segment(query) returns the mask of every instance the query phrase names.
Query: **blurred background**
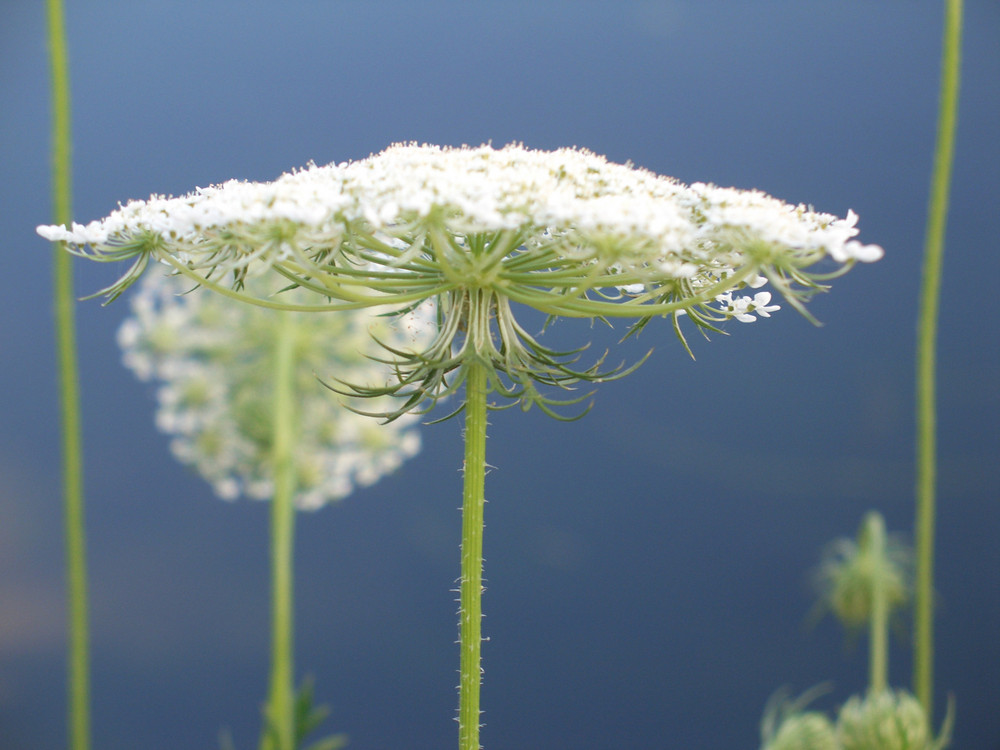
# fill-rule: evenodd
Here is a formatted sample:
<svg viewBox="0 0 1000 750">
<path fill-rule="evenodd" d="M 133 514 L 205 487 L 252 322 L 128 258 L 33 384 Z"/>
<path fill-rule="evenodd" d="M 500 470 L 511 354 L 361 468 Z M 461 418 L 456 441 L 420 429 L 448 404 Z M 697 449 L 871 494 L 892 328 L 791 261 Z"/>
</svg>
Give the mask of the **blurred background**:
<svg viewBox="0 0 1000 750">
<path fill-rule="evenodd" d="M 121 201 L 239 178 L 266 181 L 298 165 L 363 158 L 397 141 L 579 146 L 682 179 L 758 189 L 835 214 L 859 213 L 862 240 L 885 246 L 884 261 L 854 270 L 810 306 L 824 326 L 816 328 L 788 308 L 755 325 L 730 323 L 727 336 L 692 337 L 693 362 L 661 324 L 611 357 L 653 356 L 634 376 L 601 387 L 590 415 L 570 425 L 515 410 L 493 414 L 488 450 L 484 678 L 484 744 L 488 749 L 757 748 L 759 716 L 772 691 L 832 681 L 835 689 L 817 705 L 831 709 L 866 685 L 866 638 L 848 639 L 829 618 L 811 629 L 809 574 L 829 540 L 854 534 L 865 510 L 881 509 L 891 531 L 912 532 L 915 319 L 937 101 L 942 6 L 920 0 L 777 2 L 357 2 L 209 0 L 163 3 L 93 0 L 67 7 L 74 118 L 75 218 L 103 217 Z M 268 667 L 267 504 L 224 501 L 172 457 L 153 423 L 153 391 L 121 366 L 113 336 L 129 306 L 88 301 L 78 305 L 92 609 L 94 745 L 98 750 L 213 748 L 225 726 L 241 749 L 256 744 Z M 461 425 L 455 421 L 423 428 L 424 451 L 392 476 L 330 508 L 298 516 L 297 663 L 334 711 L 324 728 L 346 732 L 357 750 L 439 750 L 455 744 Z M 0 307 L 0 749 L 65 747 L 63 556 L 49 246 L 33 229 L 50 221 L 49 93 L 43 2 L 3 0 L 0 12 L 0 222 L 7 279 Z M 964 78 L 944 280 L 940 346 L 940 470 L 936 689 L 938 721 L 949 693 L 957 698 L 956 748 L 1000 748 L 1000 544 L 997 308 L 990 300 L 1000 269 L 996 229 L 1000 141 L 1000 6 L 992 0 L 970 0 L 966 10 Z M 547 334 L 553 343 L 611 345 L 619 334 L 565 320 Z M 75 268 L 81 297 L 116 279 L 120 269 L 80 261 Z M 890 682 L 909 685 L 911 641 L 904 621 L 891 653 Z"/>
</svg>

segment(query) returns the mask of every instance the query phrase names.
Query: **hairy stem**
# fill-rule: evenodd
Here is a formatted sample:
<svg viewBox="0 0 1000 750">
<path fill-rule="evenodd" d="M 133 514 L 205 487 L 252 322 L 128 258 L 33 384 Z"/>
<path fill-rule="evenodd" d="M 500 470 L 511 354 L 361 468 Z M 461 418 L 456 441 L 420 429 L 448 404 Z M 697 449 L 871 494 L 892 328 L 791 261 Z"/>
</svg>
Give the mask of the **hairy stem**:
<svg viewBox="0 0 1000 750">
<path fill-rule="evenodd" d="M 54 246 L 53 272 L 61 419 L 61 433 L 66 563 L 68 588 L 69 661 L 68 668 L 68 717 L 69 743 L 72 750 L 90 750 L 90 699 L 89 638 L 81 426 L 75 329 L 72 258 L 60 242 Z M 69 225 L 71 218 L 71 128 L 69 78 L 64 16 L 61 0 L 47 0 L 48 37 L 51 69 L 53 203 L 55 224 Z"/>
<path fill-rule="evenodd" d="M 275 344 L 275 362 L 272 459 L 275 486 L 271 509 L 272 638 L 272 659 L 269 695 L 266 711 L 267 724 L 261 743 L 262 750 L 294 750 L 295 738 L 293 653 L 293 564 L 295 511 L 293 501 L 296 484 L 294 461 L 295 408 L 294 397 L 295 334 L 294 321 L 289 312 L 277 312 L 281 319 Z"/>
<path fill-rule="evenodd" d="M 485 471 L 485 449 L 487 422 L 487 381 L 485 368 L 477 363 L 467 364 L 465 418 L 465 443 L 461 561 L 460 610 L 459 750 L 479 750 L 479 723 L 480 717 L 482 585 Z"/>
<path fill-rule="evenodd" d="M 962 0 L 946 0 L 945 7 L 937 136 L 927 224 L 917 343 L 917 451 L 916 570 L 913 680 L 915 692 L 928 718 L 932 718 L 933 642 L 933 569 L 936 477 L 936 428 L 935 381 L 937 326 L 944 241 L 955 138 L 959 90 L 961 50 Z"/>
</svg>

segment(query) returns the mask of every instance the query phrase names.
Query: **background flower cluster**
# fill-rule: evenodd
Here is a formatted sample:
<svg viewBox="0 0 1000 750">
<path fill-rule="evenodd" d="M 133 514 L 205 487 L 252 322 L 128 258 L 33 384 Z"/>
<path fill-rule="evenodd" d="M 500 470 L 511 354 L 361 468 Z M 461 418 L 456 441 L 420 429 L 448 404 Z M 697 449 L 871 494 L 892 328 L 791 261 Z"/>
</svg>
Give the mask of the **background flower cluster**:
<svg viewBox="0 0 1000 750">
<path fill-rule="evenodd" d="M 170 448 L 179 460 L 194 467 L 223 499 L 233 499 L 242 494 L 255 499 L 270 499 L 274 490 L 270 460 L 275 344 L 282 331 L 280 315 L 294 316 L 297 412 L 295 464 L 298 487 L 295 502 L 300 509 L 315 509 L 349 494 L 356 485 L 369 485 L 419 451 L 420 439 L 412 417 L 406 416 L 386 426 L 344 407 L 345 400 L 321 385 L 319 378 L 379 386 L 392 377 L 391 369 L 369 357 L 382 353 L 378 341 L 399 348 L 417 348 L 431 328 L 427 309 L 397 319 L 380 316 L 378 310 L 318 314 L 282 313 L 236 303 L 155 269 L 146 275 L 131 300 L 132 315 L 118 329 L 118 341 L 124 352 L 123 361 L 140 379 L 158 381 L 156 425 L 172 437 Z M 354 404 L 359 408 L 378 409 L 380 400 Z M 289 300 L 301 299 L 303 293 L 289 292 Z"/>
</svg>

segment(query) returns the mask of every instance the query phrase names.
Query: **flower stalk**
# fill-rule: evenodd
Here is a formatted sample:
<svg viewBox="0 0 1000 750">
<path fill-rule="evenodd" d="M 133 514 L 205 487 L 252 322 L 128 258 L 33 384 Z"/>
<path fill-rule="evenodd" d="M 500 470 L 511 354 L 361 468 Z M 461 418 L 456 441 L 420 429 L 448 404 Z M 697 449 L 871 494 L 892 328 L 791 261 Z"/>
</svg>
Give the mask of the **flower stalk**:
<svg viewBox="0 0 1000 750">
<path fill-rule="evenodd" d="M 83 491 L 82 436 L 76 343 L 72 264 L 61 242 L 54 247 L 53 272 L 60 405 L 65 548 L 68 596 L 68 723 L 69 745 L 72 750 L 89 750 L 91 737 L 90 716 L 90 663 L 84 496 Z M 55 222 L 65 224 L 71 220 L 72 171 L 71 164 L 71 110 L 67 47 L 63 4 L 61 0 L 47 0 L 48 43 L 51 64 L 53 210 Z"/>
<path fill-rule="evenodd" d="M 886 690 L 888 686 L 888 653 L 890 601 L 889 589 L 893 584 L 884 521 L 879 513 L 868 513 L 864 521 L 861 546 L 866 547 L 872 563 L 871 584 L 871 609 L 869 625 L 869 692 L 879 692 Z"/>
<path fill-rule="evenodd" d="M 472 363 L 466 369 L 465 432 L 465 445 L 463 491 L 460 597 L 460 673 L 459 696 L 459 750 L 479 750 L 481 669 L 483 569 L 483 546 L 485 487 L 485 453 L 487 429 L 487 386 L 486 367 Z"/>
<path fill-rule="evenodd" d="M 295 715 L 293 623 L 293 584 L 295 508 L 293 500 L 296 489 L 294 457 L 296 413 L 295 393 L 296 341 L 296 327 L 291 313 L 278 311 L 279 322 L 275 330 L 274 351 L 275 355 L 272 458 L 274 481 L 274 492 L 271 509 L 272 638 L 272 658 L 269 697 L 265 713 L 267 721 L 260 745 L 261 750 L 295 750 Z"/>
<path fill-rule="evenodd" d="M 945 5 L 937 134 L 926 231 L 918 330 L 916 380 L 917 384 L 916 509 L 915 531 L 916 565 L 913 677 L 914 691 L 930 720 L 933 707 L 933 595 L 937 449 L 936 444 L 936 369 L 937 327 L 945 235 L 958 112 L 961 58 L 962 0 L 946 0 Z"/>
</svg>

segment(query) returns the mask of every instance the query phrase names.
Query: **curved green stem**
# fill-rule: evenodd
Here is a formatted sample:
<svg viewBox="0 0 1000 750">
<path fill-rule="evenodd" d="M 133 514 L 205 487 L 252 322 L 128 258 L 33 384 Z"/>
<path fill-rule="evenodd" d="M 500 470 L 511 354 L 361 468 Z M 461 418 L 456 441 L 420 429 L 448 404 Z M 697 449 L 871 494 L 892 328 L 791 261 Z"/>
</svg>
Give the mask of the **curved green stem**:
<svg viewBox="0 0 1000 750">
<path fill-rule="evenodd" d="M 275 488 L 271 508 L 272 633 L 272 662 L 265 731 L 260 742 L 261 750 L 294 750 L 295 742 L 294 680 L 293 667 L 293 562 L 295 513 L 293 500 L 296 484 L 294 461 L 295 407 L 294 391 L 295 331 L 294 320 L 289 312 L 278 312 L 281 319 L 275 344 L 275 362 L 272 459 Z"/>
<path fill-rule="evenodd" d="M 54 293 L 62 432 L 61 438 L 69 624 L 68 705 L 69 743 L 72 750 L 90 750 L 89 639 L 80 403 L 75 333 L 72 257 L 59 242 L 54 248 Z M 61 0 L 47 0 L 48 39 L 51 67 L 54 223 L 68 225 L 71 220 L 71 127 L 69 79 L 64 14 Z"/>
<path fill-rule="evenodd" d="M 914 654 L 914 691 L 930 721 L 932 715 L 933 645 L 933 567 L 936 467 L 936 436 L 935 381 L 937 325 L 943 252 L 958 107 L 961 51 L 962 0 L 946 0 L 937 135 L 926 236 L 918 331 L 917 372 L 917 458 L 916 568 Z"/>
<path fill-rule="evenodd" d="M 485 450 L 487 423 L 487 370 L 475 361 L 466 364 L 465 444 L 460 599 L 460 674 L 459 697 L 459 750 L 479 750 L 481 659 L 482 582 L 485 472 Z"/>
</svg>

